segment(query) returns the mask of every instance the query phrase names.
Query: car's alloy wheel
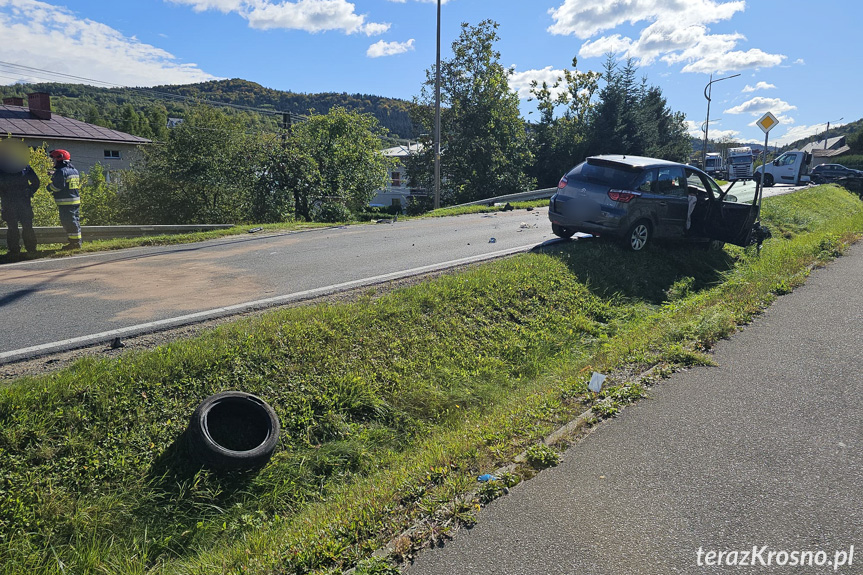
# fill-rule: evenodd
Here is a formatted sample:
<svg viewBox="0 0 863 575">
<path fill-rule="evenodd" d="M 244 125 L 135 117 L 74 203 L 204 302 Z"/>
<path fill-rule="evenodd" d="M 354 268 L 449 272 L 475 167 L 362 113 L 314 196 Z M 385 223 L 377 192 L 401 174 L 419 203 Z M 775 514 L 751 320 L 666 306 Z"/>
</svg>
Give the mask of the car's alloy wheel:
<svg viewBox="0 0 863 575">
<path fill-rule="evenodd" d="M 641 251 L 647 246 L 651 236 L 650 224 L 645 221 L 639 221 L 632 226 L 627 236 L 628 246 L 632 251 Z"/>
</svg>

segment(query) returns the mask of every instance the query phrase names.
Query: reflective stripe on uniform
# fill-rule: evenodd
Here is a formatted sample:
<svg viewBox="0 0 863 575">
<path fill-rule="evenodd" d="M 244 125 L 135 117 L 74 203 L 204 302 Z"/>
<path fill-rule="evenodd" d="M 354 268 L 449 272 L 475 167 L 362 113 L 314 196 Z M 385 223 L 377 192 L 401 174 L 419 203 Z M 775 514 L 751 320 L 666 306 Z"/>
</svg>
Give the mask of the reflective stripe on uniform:
<svg viewBox="0 0 863 575">
<path fill-rule="evenodd" d="M 81 201 L 79 197 L 74 199 L 55 199 L 56 204 L 57 206 L 80 205 Z"/>
<path fill-rule="evenodd" d="M 79 240 L 82 238 L 82 234 L 80 232 L 76 234 L 69 234 L 67 235 L 68 239 L 72 240 L 76 240 L 75 239 Z"/>
</svg>

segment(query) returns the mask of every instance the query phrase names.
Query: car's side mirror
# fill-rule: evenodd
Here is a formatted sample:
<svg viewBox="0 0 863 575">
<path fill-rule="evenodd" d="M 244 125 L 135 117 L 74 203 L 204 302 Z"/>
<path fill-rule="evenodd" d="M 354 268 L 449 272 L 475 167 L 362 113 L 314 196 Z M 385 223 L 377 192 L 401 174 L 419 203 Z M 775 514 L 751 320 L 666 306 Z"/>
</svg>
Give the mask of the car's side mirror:
<svg viewBox="0 0 863 575">
<path fill-rule="evenodd" d="M 772 162 L 774 166 L 779 166 L 779 161 L 777 160 L 775 160 Z"/>
<path fill-rule="evenodd" d="M 728 194 L 730 195 L 726 195 L 724 201 L 733 203 L 737 203 L 738 202 L 738 198 L 736 196 L 732 195 Z"/>
</svg>

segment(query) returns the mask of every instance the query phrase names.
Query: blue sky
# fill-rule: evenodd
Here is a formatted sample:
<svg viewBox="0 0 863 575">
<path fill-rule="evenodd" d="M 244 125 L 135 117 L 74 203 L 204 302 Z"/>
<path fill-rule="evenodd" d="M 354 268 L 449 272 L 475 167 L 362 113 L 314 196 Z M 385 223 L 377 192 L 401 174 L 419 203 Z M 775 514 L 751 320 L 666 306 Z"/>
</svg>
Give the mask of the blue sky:
<svg viewBox="0 0 863 575">
<path fill-rule="evenodd" d="M 500 23 L 498 47 L 503 65 L 515 67 L 510 84 L 523 95 L 522 110 L 528 119 L 535 108 L 525 97 L 531 79 L 552 81 L 578 55 L 580 70 L 600 70 L 607 51 L 636 59 L 649 82 L 661 87 L 672 109 L 684 112 L 694 133 L 700 133 L 707 105 L 703 92 L 712 71 L 716 78 L 738 73 L 742 76 L 713 84 L 710 135 L 763 143 L 763 134 L 753 123 L 767 110 L 781 120 L 771 133 L 771 144 L 780 144 L 823 131 L 828 120 L 833 126 L 862 118 L 859 56 L 863 47 L 859 25 L 863 18 L 863 4 L 851 0 L 789 1 L 747 0 L 445 0 L 442 9 L 443 58 L 459 32 L 459 23 L 492 19 Z M 409 99 L 419 93 L 425 70 L 435 61 L 435 0 L 4 0 L 0 0 L 0 62 L 77 75 L 119 85 L 147 86 L 239 77 L 271 88 L 301 92 L 328 91 L 371 94 Z M 62 79 L 0 63 L 0 84 Z"/>
</svg>

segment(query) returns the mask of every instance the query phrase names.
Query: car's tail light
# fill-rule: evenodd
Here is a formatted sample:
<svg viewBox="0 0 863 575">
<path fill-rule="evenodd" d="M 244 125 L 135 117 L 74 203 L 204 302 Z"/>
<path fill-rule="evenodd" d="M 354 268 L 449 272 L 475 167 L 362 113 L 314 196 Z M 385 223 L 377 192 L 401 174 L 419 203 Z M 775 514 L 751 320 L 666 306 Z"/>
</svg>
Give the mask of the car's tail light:
<svg viewBox="0 0 863 575">
<path fill-rule="evenodd" d="M 640 196 L 641 194 L 637 192 L 628 191 L 622 190 L 615 190 L 611 189 L 613 190 L 609 190 L 608 195 L 611 200 L 626 203 L 630 202 L 633 199 Z"/>
<path fill-rule="evenodd" d="M 558 184 L 558 189 L 562 189 L 566 187 L 567 183 L 568 182 L 566 176 L 562 177 Z"/>
</svg>

